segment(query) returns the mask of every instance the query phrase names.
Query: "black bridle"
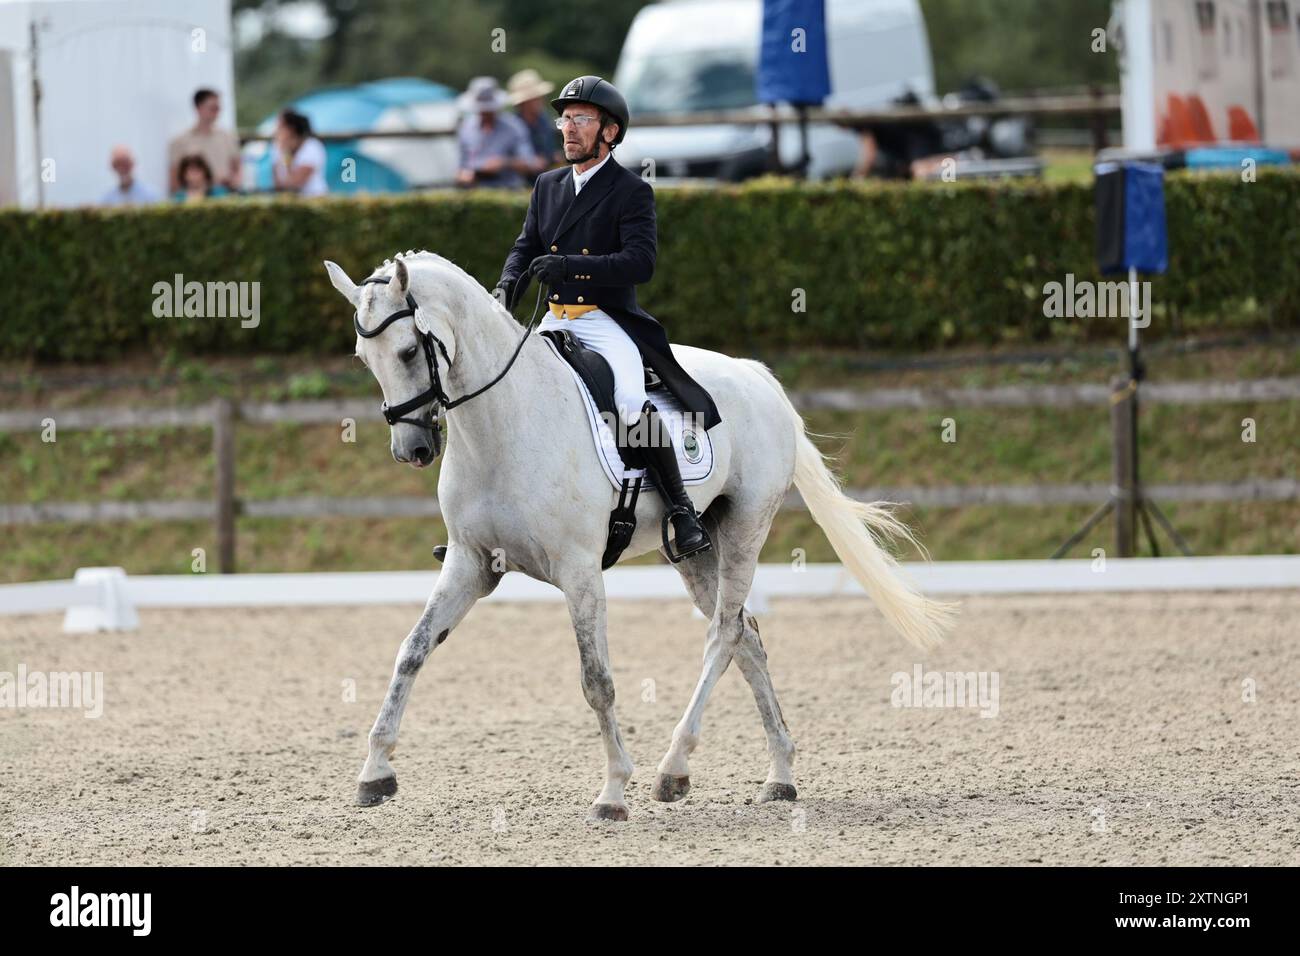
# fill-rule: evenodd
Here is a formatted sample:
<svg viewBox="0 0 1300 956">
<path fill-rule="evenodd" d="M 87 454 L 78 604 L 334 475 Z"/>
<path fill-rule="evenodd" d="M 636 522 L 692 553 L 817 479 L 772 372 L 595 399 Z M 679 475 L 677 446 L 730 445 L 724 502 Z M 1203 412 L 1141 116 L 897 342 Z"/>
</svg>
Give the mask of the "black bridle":
<svg viewBox="0 0 1300 956">
<path fill-rule="evenodd" d="M 485 392 L 499 382 L 508 372 L 515 362 L 537 321 L 545 286 L 539 282 L 537 305 L 523 336 L 507 364 L 498 375 L 481 388 L 452 400 L 443 389 L 436 354 L 440 353 L 450 369 L 451 361 L 444 343 L 430 331 L 422 331 L 416 324 L 415 329 L 425 356 L 430 378 L 430 386 L 415 397 L 390 408 L 385 400 L 381 405 L 381 413 L 388 424 L 405 423 L 425 428 L 434 428 L 441 410 L 451 409 Z M 378 336 L 397 320 L 408 317 L 414 317 L 419 307 L 409 290 L 405 298 L 407 307 L 390 314 L 373 330 L 366 330 L 361 326 L 358 314 L 354 314 L 354 326 L 358 335 L 368 339 Z M 401 417 L 431 402 L 435 404 L 427 421 Z M 372 276 L 362 281 L 361 285 L 370 284 L 390 284 L 390 276 Z"/>
</svg>

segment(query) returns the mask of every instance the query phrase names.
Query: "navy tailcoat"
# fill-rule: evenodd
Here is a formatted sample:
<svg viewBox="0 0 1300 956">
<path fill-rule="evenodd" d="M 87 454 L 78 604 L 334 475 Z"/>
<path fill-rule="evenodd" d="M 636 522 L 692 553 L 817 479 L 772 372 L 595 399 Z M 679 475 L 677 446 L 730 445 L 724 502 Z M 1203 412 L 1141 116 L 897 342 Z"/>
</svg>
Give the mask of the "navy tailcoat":
<svg viewBox="0 0 1300 956">
<path fill-rule="evenodd" d="M 565 166 L 542 173 L 534 185 L 525 222 L 505 262 L 501 279 L 514 279 L 526 273 L 533 258 L 553 253 L 567 257 L 564 283 L 549 291 L 548 301 L 564 304 L 595 304 L 614 319 L 639 348 L 646 365 L 653 369 L 686 409 L 700 415 L 706 430 L 722 420 L 710 395 L 675 361 L 663 326 L 636 303 L 635 286 L 648 281 L 654 273 L 657 249 L 655 193 L 649 183 L 610 157 L 575 196 L 572 168 Z"/>
</svg>

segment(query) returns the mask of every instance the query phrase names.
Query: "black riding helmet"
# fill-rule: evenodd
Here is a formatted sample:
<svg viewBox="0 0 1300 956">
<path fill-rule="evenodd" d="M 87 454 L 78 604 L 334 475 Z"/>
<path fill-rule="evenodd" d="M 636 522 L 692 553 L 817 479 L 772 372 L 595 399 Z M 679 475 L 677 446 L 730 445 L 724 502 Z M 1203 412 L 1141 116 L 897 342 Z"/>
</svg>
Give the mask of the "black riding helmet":
<svg viewBox="0 0 1300 956">
<path fill-rule="evenodd" d="M 617 120 L 619 127 L 618 133 L 610 145 L 616 147 L 623 139 L 630 121 L 630 112 L 625 98 L 612 84 L 598 76 L 584 75 L 572 80 L 564 86 L 559 96 L 550 102 L 557 114 L 562 114 L 566 106 L 578 103 L 586 103 L 602 109 Z"/>
</svg>

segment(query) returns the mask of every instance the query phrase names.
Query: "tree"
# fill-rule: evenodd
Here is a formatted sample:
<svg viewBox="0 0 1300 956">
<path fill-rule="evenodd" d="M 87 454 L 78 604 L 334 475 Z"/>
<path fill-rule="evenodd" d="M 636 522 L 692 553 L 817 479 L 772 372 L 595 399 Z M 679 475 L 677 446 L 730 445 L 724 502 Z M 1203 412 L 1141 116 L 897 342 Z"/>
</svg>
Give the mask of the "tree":
<svg viewBox="0 0 1300 956">
<path fill-rule="evenodd" d="M 1107 27 L 1112 0 L 920 0 L 930 40 L 938 90 L 943 91 L 955 88 L 972 75 L 988 76 L 1008 92 L 1051 87 L 1117 83 L 1119 76 L 1115 52 L 1097 53 L 1092 52 L 1093 30 Z"/>
</svg>

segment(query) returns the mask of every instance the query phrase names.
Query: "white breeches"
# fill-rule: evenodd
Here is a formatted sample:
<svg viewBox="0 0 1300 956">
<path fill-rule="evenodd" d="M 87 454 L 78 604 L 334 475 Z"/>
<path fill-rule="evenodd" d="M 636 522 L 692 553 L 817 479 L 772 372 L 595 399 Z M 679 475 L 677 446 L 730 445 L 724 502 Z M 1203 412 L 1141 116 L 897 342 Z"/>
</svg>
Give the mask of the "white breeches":
<svg viewBox="0 0 1300 956">
<path fill-rule="evenodd" d="M 610 366 L 614 377 L 614 403 L 625 425 L 634 426 L 638 421 L 647 398 L 645 387 L 644 369 L 640 353 L 635 343 L 612 317 L 600 310 L 593 310 L 574 319 L 561 319 L 549 313 L 538 326 L 539 331 L 564 328 L 585 346 L 602 355 Z"/>
</svg>

